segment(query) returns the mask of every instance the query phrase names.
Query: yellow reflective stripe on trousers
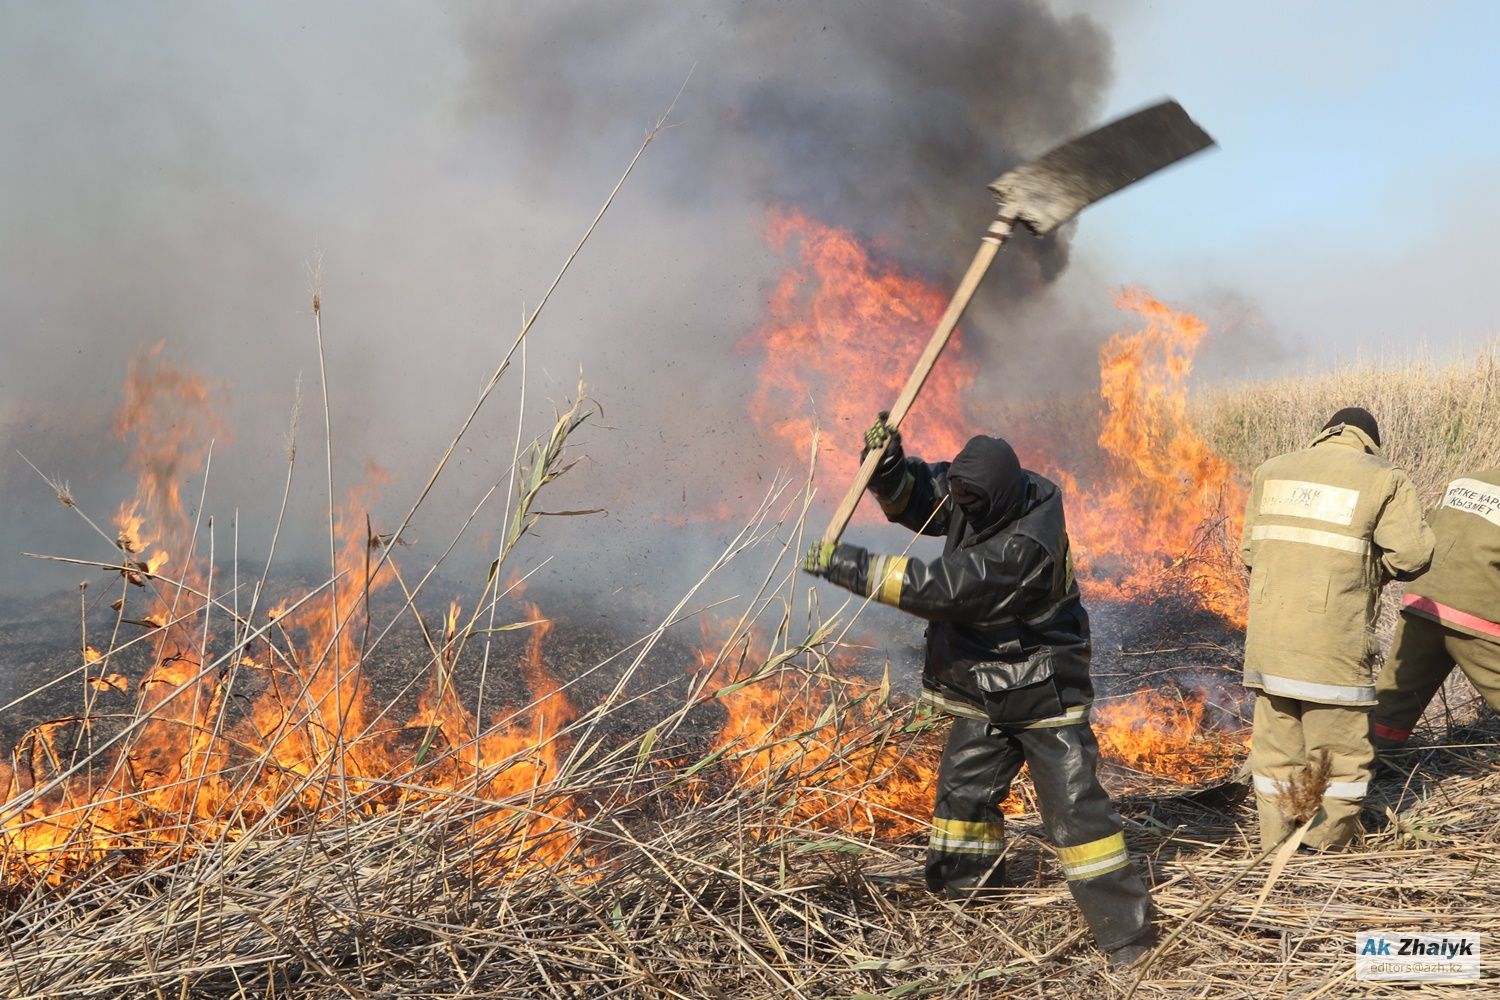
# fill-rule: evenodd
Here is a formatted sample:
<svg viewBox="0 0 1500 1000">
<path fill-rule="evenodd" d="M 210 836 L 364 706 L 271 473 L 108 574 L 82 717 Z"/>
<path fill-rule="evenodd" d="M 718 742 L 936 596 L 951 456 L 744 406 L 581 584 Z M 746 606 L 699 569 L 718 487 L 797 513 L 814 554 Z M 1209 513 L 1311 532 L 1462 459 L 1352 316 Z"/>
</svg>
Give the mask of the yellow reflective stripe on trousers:
<svg viewBox="0 0 1500 1000">
<path fill-rule="evenodd" d="M 1282 525 L 1258 525 L 1252 529 L 1251 540 L 1269 540 L 1295 542 L 1342 550 L 1367 556 L 1370 552 L 1370 544 L 1367 540 L 1322 530 Z"/>
<path fill-rule="evenodd" d="M 949 698 L 938 692 L 924 688 L 919 700 L 919 704 L 936 713 L 988 722 L 989 716 L 979 707 L 955 698 Z"/>
<path fill-rule="evenodd" d="M 929 843 L 930 849 L 952 854 L 971 854 L 991 856 L 1002 853 L 1005 843 L 1004 821 L 963 821 L 934 817 Z"/>
<path fill-rule="evenodd" d="M 1077 880 L 1092 877 L 1116 870 L 1128 864 L 1128 856 L 1122 832 L 1080 845 L 1057 848 L 1057 852 L 1068 880 Z"/>
<path fill-rule="evenodd" d="M 867 595 L 882 603 L 895 606 L 899 604 L 905 572 L 909 559 L 903 556 L 890 556 L 878 555 L 871 558 L 867 572 Z"/>
<path fill-rule="evenodd" d="M 1068 709 L 1060 715 L 1042 720 L 1025 724 L 1017 728 L 1029 729 L 1050 728 L 1081 724 L 1087 721 L 1090 705 L 1080 705 Z"/>
</svg>

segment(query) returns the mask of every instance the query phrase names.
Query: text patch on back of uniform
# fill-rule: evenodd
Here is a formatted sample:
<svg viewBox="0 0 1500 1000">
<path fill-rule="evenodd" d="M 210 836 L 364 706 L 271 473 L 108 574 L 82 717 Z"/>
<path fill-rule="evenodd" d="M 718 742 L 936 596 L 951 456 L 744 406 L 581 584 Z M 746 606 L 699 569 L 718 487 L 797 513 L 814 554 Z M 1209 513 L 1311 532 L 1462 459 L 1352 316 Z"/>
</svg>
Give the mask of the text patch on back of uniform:
<svg viewBox="0 0 1500 1000">
<path fill-rule="evenodd" d="M 1264 484 L 1259 512 L 1263 514 L 1308 518 L 1345 526 L 1351 525 L 1360 491 L 1311 482 L 1291 480 L 1269 480 Z"/>
<path fill-rule="evenodd" d="M 1478 515 L 1496 526 L 1500 526 L 1500 487 L 1477 479 L 1466 478 L 1451 481 L 1440 506 Z"/>
</svg>

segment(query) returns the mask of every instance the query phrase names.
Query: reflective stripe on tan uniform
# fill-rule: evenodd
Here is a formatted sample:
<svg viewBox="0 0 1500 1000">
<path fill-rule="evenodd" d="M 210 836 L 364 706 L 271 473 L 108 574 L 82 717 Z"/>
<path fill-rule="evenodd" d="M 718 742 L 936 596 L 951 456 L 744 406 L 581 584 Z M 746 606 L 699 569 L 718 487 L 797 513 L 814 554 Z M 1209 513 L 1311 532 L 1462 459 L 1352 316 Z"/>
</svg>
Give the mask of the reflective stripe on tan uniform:
<svg viewBox="0 0 1500 1000">
<path fill-rule="evenodd" d="M 1320 433 L 1310 448 L 1272 458 L 1257 468 L 1245 515 L 1240 554 L 1251 570 L 1249 612 L 1245 656 L 1245 685 L 1269 693 L 1329 704 L 1372 705 L 1376 701 L 1371 675 L 1374 624 L 1381 584 L 1390 577 L 1408 579 L 1424 570 L 1432 558 L 1434 535 L 1423 519 L 1416 490 L 1404 472 L 1380 457 L 1379 449 L 1362 430 L 1343 424 Z"/>
<path fill-rule="evenodd" d="M 1500 468 L 1490 468 L 1451 481 L 1428 519 L 1437 539 L 1431 569 L 1406 588 L 1403 611 L 1391 652 L 1377 682 L 1378 704 L 1372 721 L 1375 744 L 1388 747 L 1405 743 L 1428 704 L 1456 664 L 1493 709 L 1500 712 Z"/>
<path fill-rule="evenodd" d="M 1251 764 L 1259 815 L 1262 848 L 1270 848 L 1291 830 L 1277 803 L 1280 796 L 1308 762 L 1326 751 L 1330 763 L 1329 782 L 1323 797 L 1323 816 L 1309 828 L 1303 842 L 1318 849 L 1337 848 L 1348 844 L 1359 832 L 1359 812 L 1368 789 L 1374 752 L 1368 736 L 1368 709 L 1315 703 L 1261 693 L 1256 699 Z"/>
<path fill-rule="evenodd" d="M 1500 713 L 1500 644 L 1457 631 L 1424 617 L 1403 615 L 1397 627 L 1391 651 L 1377 682 L 1378 706 L 1372 711 L 1372 736 L 1375 746 L 1387 749 L 1399 747 L 1407 742 L 1428 705 L 1456 665 L 1493 710 Z"/>
<path fill-rule="evenodd" d="M 1431 570 L 1406 588 L 1405 613 L 1433 620 L 1457 631 L 1491 641 L 1500 641 L 1500 468 L 1490 468 L 1453 481 L 1428 519 L 1438 540 Z"/>
<path fill-rule="evenodd" d="M 1324 849 L 1344 846 L 1358 831 L 1358 811 L 1366 789 L 1373 752 L 1368 735 L 1368 708 L 1377 700 L 1371 673 L 1379 592 L 1387 578 L 1410 579 L 1428 567 L 1435 538 L 1423 519 L 1416 491 L 1406 473 L 1387 462 L 1366 432 L 1347 424 L 1323 430 L 1308 449 L 1274 457 L 1257 468 L 1244 519 L 1240 554 L 1251 571 L 1244 686 L 1258 691 L 1250 765 L 1255 781 L 1263 847 L 1272 846 L 1288 829 L 1278 803 L 1280 789 L 1321 752 L 1328 752 L 1331 768 L 1324 818 L 1307 833 L 1307 843 Z"/>
</svg>

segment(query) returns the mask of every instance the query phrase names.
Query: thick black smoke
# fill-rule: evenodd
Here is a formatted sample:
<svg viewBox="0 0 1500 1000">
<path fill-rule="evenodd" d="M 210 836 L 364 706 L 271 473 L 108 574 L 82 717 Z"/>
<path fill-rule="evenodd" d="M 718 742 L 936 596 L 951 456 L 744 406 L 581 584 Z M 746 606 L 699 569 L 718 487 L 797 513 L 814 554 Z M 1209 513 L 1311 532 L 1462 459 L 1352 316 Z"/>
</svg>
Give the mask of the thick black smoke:
<svg viewBox="0 0 1500 1000">
<path fill-rule="evenodd" d="M 1061 18 L 1038 0 L 949 0 L 924 4 L 894 0 L 724 5 L 716 8 L 659 0 L 633 4 L 554 3 L 475 16 L 465 32 L 478 90 L 474 107 L 507 122 L 537 170 L 569 176 L 568 161 L 594 138 L 639 129 L 646 94 L 658 101 L 671 72 L 693 71 L 676 116 L 684 123 L 669 170 L 656 173 L 656 192 L 668 210 L 692 213 L 728 203 L 790 204 L 880 243 L 897 258 L 927 274 L 945 277 L 971 255 L 991 215 L 990 179 L 1091 123 L 1110 78 L 1110 43 L 1100 27 L 1083 17 Z M 989 288 L 993 296 L 1023 296 L 1052 281 L 1067 264 L 1067 239 L 1018 240 Z M 637 110 L 622 121 L 621 98 Z"/>
</svg>

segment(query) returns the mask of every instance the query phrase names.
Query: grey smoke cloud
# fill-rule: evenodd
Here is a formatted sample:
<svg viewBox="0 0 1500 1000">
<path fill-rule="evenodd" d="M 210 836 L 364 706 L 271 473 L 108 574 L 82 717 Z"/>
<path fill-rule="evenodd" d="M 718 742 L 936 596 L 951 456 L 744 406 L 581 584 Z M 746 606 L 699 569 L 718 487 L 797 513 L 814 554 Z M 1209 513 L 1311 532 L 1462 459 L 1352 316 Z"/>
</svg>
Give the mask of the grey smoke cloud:
<svg viewBox="0 0 1500 1000">
<path fill-rule="evenodd" d="M 743 416 L 756 359 L 734 348 L 759 317 L 779 262 L 759 235 L 767 208 L 788 203 L 858 233 L 910 268 L 943 284 L 962 266 L 989 214 L 988 179 L 1093 121 L 1110 75 L 1110 42 L 1097 24 L 1029 0 L 731 5 L 565 3 L 436 9 L 393 4 L 203 6 L 177 3 L 5 6 L 0 17 L 0 320 L 6 359 L 0 379 L 0 588 L 27 589 L 75 580 L 18 558 L 21 549 L 99 555 L 12 452 L 19 445 L 46 470 L 71 479 L 94 515 L 107 516 L 129 488 L 107 421 L 130 355 L 158 339 L 181 364 L 230 383 L 232 441 L 217 451 L 208 504 L 222 527 L 239 511 L 242 549 L 260 547 L 284 471 L 280 443 L 300 372 L 306 399 L 288 553 L 316 560 L 322 473 L 321 404 L 309 303 L 309 261 L 320 257 L 337 481 L 352 486 L 372 458 L 393 475 L 376 527 L 402 512 L 498 358 L 646 130 L 693 68 L 670 129 L 651 150 L 534 332 L 527 356 L 531 432 L 583 371 L 607 418 L 578 441 L 586 460 L 563 481 L 557 504 L 605 505 L 608 517 L 545 523 L 542 545 L 581 555 L 568 570 L 597 583 L 604 549 L 610 585 L 658 586 L 662 569 L 702 554 L 727 528 L 649 530 L 721 500 L 748 510 L 784 456 L 764 447 Z M 1013 354 L 1058 316 L 1045 291 L 1068 264 L 1067 237 L 1015 244 L 972 314 L 991 349 Z M 439 546 L 511 453 L 515 394 L 498 396 L 459 454 L 438 502 L 414 529 L 423 545 Z M 499 513 L 478 524 L 459 565 L 486 565 Z M 1080 331 L 1075 353 L 1089 378 L 1092 346 Z"/>
</svg>

